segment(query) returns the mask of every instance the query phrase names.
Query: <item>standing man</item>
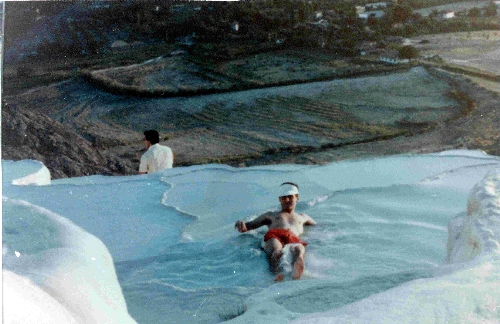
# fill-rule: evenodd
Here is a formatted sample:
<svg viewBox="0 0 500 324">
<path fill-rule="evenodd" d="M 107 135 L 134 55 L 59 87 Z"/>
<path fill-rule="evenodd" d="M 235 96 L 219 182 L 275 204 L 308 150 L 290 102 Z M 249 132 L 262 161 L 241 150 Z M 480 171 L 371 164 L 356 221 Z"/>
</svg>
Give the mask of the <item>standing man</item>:
<svg viewBox="0 0 500 324">
<path fill-rule="evenodd" d="M 293 268 L 292 275 L 292 279 L 300 279 L 303 273 L 305 266 L 304 260 L 306 243 L 300 240 L 299 237 L 304 231 L 304 225 L 316 225 L 316 223 L 312 218 L 305 214 L 299 214 L 295 212 L 295 206 L 299 199 L 298 185 L 290 182 L 285 182 L 280 187 L 279 199 L 281 206 L 281 212 L 268 212 L 261 215 L 252 221 L 248 222 L 241 221 L 237 221 L 235 226 L 239 232 L 244 232 L 258 228 L 264 225 L 268 225 L 268 231 L 264 237 L 264 250 L 268 256 L 271 270 L 276 276 L 274 281 L 280 281 L 284 279 L 284 275 L 279 270 L 279 264 L 283 247 L 288 244 L 299 243 L 291 247 L 292 257 L 293 255 L 292 264 Z"/>
<path fill-rule="evenodd" d="M 159 142 L 159 135 L 158 131 L 154 130 L 145 130 L 144 133 L 144 142 L 147 150 L 142 156 L 140 162 L 139 170 L 139 174 L 144 174 L 159 171 L 165 169 L 172 168 L 173 164 L 173 152 L 169 147 L 160 145 Z"/>
</svg>

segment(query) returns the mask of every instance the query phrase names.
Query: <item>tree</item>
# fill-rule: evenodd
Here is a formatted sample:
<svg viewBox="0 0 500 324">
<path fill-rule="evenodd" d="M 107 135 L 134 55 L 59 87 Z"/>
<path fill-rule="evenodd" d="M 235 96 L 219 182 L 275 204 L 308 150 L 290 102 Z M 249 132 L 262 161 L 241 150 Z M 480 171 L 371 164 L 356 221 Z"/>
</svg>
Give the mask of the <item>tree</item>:
<svg viewBox="0 0 500 324">
<path fill-rule="evenodd" d="M 312 5 L 308 2 L 304 1 L 299 1 L 297 4 L 298 9 L 299 13 L 299 17 L 298 20 L 302 22 L 306 20 L 307 18 L 313 11 Z"/>
<path fill-rule="evenodd" d="M 481 10 L 479 8 L 475 7 L 471 9 L 470 9 L 468 13 L 468 16 L 471 17 L 480 17 L 481 13 Z"/>
<path fill-rule="evenodd" d="M 406 22 L 412 17 L 413 13 L 413 9 L 409 6 L 405 4 L 398 4 L 392 8 L 392 10 L 390 14 L 390 18 L 392 23 L 404 23 Z"/>
<path fill-rule="evenodd" d="M 351 21 L 355 21 L 357 18 L 356 8 L 354 4 L 349 2 L 341 2 L 336 6 L 336 10 L 347 20 Z"/>
<path fill-rule="evenodd" d="M 419 57 L 420 53 L 418 49 L 413 46 L 409 45 L 408 45 L 400 48 L 398 52 L 400 57 L 406 59 L 411 59 Z"/>
<path fill-rule="evenodd" d="M 496 16 L 497 14 L 497 8 L 496 4 L 492 1 L 490 1 L 490 2 L 486 8 L 485 9 L 484 16 L 491 17 Z"/>
</svg>

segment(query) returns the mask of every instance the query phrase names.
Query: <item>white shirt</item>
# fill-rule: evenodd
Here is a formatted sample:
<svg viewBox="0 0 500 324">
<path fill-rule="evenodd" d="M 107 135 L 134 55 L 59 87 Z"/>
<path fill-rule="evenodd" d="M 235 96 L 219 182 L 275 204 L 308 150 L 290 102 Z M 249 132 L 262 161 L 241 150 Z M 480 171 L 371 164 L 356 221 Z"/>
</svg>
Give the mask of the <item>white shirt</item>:
<svg viewBox="0 0 500 324">
<path fill-rule="evenodd" d="M 171 149 L 167 146 L 163 146 L 157 143 L 151 146 L 142 156 L 140 161 L 139 172 L 144 172 L 149 173 L 159 171 L 165 169 L 172 168 L 173 164 L 173 153 Z"/>
</svg>

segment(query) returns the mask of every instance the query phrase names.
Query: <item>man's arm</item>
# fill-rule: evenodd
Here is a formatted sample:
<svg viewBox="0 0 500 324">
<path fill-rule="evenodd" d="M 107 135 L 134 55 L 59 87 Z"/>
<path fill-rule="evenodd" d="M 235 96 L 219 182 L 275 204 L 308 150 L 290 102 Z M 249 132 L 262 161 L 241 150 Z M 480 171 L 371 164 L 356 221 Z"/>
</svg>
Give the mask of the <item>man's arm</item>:
<svg viewBox="0 0 500 324">
<path fill-rule="evenodd" d="M 239 232 L 247 232 L 247 231 L 255 229 L 265 225 L 269 225 L 271 224 L 270 213 L 265 213 L 253 220 L 245 223 L 244 221 L 240 220 L 236 222 L 235 226 Z"/>
<path fill-rule="evenodd" d="M 139 168 L 138 174 L 147 174 L 147 168 L 148 170 L 147 162 L 145 160 L 144 156 L 145 155 L 141 156 Z"/>
<path fill-rule="evenodd" d="M 306 218 L 306 222 L 305 220 L 304 225 L 317 225 L 317 223 L 309 216 L 305 214 L 301 214 Z"/>
</svg>

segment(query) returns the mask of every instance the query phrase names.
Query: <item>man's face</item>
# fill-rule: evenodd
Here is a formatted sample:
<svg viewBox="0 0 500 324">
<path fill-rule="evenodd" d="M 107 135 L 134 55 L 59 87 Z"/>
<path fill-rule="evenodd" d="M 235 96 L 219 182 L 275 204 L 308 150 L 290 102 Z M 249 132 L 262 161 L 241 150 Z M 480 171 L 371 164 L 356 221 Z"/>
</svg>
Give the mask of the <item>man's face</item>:
<svg viewBox="0 0 500 324">
<path fill-rule="evenodd" d="M 146 149 L 149 149 L 150 145 L 151 147 L 151 142 L 149 141 L 145 138 L 143 138 L 143 141 L 145 145 Z"/>
<path fill-rule="evenodd" d="M 282 208 L 282 210 L 286 210 L 290 211 L 294 209 L 296 205 L 296 204 L 299 199 L 298 195 L 290 195 L 286 196 L 283 196 L 279 197 L 279 200 L 281 204 Z"/>
</svg>

